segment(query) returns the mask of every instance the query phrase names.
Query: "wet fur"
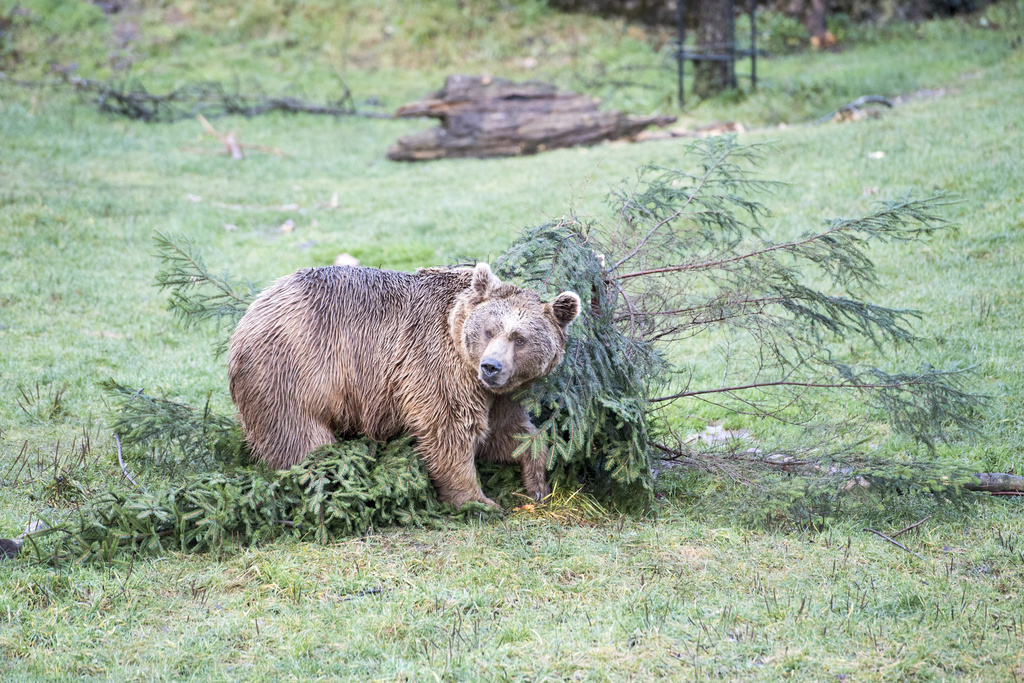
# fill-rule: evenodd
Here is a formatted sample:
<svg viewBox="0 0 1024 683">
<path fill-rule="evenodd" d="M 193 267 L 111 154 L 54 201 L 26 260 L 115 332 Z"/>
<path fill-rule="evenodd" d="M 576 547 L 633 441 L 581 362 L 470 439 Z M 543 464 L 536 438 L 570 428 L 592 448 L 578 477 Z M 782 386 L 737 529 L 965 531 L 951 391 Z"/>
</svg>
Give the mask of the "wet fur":
<svg viewBox="0 0 1024 683">
<path fill-rule="evenodd" d="M 510 463 L 516 435 L 536 432 L 523 408 L 509 398 L 513 391 L 554 369 L 562 358 L 568 326 L 580 311 L 578 296 L 564 292 L 551 304 L 542 303 L 536 293 L 502 283 L 484 263 L 472 269 L 427 269 L 411 274 L 365 268 L 333 267 L 301 270 L 274 283 L 252 305 L 232 335 L 229 358 L 230 389 L 252 451 L 271 466 L 282 470 L 301 461 L 315 447 L 335 441 L 334 432 L 350 435 L 363 434 L 379 442 L 406 431 L 416 437 L 418 450 L 441 499 L 460 505 L 470 500 L 495 505 L 480 491 L 474 458 Z M 547 496 L 546 454 L 537 459 L 521 458 L 524 485 L 533 496 Z M 488 386 L 480 366 L 484 357 L 501 365 L 500 385 Z"/>
</svg>

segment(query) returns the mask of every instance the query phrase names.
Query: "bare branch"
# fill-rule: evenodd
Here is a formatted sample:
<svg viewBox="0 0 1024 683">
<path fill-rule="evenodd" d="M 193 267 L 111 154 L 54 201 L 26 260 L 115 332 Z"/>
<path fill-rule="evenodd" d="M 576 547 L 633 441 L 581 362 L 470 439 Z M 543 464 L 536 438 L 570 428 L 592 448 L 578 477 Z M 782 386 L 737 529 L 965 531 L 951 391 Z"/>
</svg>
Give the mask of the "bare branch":
<svg viewBox="0 0 1024 683">
<path fill-rule="evenodd" d="M 728 393 L 754 389 L 784 386 L 814 389 L 866 389 L 871 390 L 904 388 L 916 383 L 910 382 L 879 384 L 824 383 L 787 381 L 771 381 L 769 382 L 758 382 L 740 386 L 725 387 L 682 392 L 673 395 L 648 399 L 653 403 L 709 394 Z"/>
<path fill-rule="evenodd" d="M 37 81 L 24 81 L 6 78 L 5 74 L 0 74 L 0 80 L 22 87 L 37 88 L 45 87 L 56 88 L 68 87 L 76 92 L 95 94 L 98 108 L 102 111 L 148 122 L 171 122 L 202 113 L 210 118 L 233 114 L 251 117 L 271 112 L 297 113 L 338 117 L 345 116 L 384 119 L 394 118 L 391 114 L 356 110 L 351 90 L 342 82 L 342 93 L 338 101 L 316 104 L 291 96 L 272 97 L 261 93 L 243 93 L 230 89 L 222 83 L 210 81 L 189 84 L 162 94 L 150 93 L 140 81 L 102 82 L 64 73 L 61 78 Z"/>
<path fill-rule="evenodd" d="M 128 473 L 123 456 L 120 436 L 118 434 L 114 434 L 117 450 L 118 461 L 123 474 L 131 483 L 137 487 L 139 486 L 138 482 Z"/>
<path fill-rule="evenodd" d="M 932 515 L 929 515 L 921 520 L 904 528 L 897 532 L 892 535 L 893 538 L 896 538 L 905 533 L 919 526 L 930 519 L 931 519 Z"/>
<path fill-rule="evenodd" d="M 905 546 L 886 535 L 876 530 L 869 528 L 865 528 L 864 530 L 872 533 L 905 551 L 923 560 L 926 559 L 916 552 L 911 550 Z"/>
</svg>

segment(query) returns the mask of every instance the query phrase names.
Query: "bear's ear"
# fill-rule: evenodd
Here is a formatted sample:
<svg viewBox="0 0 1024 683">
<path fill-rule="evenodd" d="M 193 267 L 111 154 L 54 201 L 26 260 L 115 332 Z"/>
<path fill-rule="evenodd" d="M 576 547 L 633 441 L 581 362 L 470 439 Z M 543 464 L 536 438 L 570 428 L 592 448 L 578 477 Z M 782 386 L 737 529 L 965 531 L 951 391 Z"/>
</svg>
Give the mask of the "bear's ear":
<svg viewBox="0 0 1024 683">
<path fill-rule="evenodd" d="M 492 273 L 489 264 L 481 262 L 476 264 L 474 268 L 470 287 L 478 298 L 483 299 L 487 297 L 491 290 L 498 287 L 502 284 L 499 278 Z"/>
<path fill-rule="evenodd" d="M 564 329 L 568 327 L 576 318 L 579 314 L 581 309 L 581 301 L 579 296 L 572 292 L 563 292 L 557 296 L 550 306 L 555 319 L 560 326 Z"/>
</svg>

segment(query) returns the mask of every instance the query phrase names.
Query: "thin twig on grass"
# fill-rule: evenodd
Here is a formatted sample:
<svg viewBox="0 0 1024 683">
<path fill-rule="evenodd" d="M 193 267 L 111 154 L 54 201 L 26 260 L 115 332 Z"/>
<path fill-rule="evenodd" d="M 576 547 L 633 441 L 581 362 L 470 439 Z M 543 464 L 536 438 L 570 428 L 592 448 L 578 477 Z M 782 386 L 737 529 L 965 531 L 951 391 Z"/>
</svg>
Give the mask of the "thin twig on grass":
<svg viewBox="0 0 1024 683">
<path fill-rule="evenodd" d="M 342 598 L 342 601 L 350 601 L 359 598 L 371 595 L 376 595 L 384 593 L 385 589 L 377 587 L 378 588 L 373 588 L 364 590 L 354 594 Z"/>
<path fill-rule="evenodd" d="M 139 485 L 136 481 L 128 472 L 123 457 L 120 436 L 116 433 L 114 436 L 117 447 L 117 451 L 118 459 L 122 473 L 132 484 L 138 487 Z"/>
<path fill-rule="evenodd" d="M 926 559 L 916 552 L 911 550 L 902 544 L 890 537 L 876 530 L 869 528 L 865 528 L 862 530 L 870 532 L 889 542 L 907 552 L 923 560 Z"/>
<path fill-rule="evenodd" d="M 260 145 L 254 145 L 240 142 L 233 132 L 223 133 L 216 130 L 202 114 L 196 114 L 197 119 L 203 127 L 207 134 L 217 138 L 225 146 L 225 152 L 237 161 L 244 159 L 243 148 L 255 151 L 273 154 L 278 156 L 285 157 L 289 155 L 287 153 L 277 148 Z"/>
<path fill-rule="evenodd" d="M 933 516 L 931 514 L 923 519 L 893 534 L 892 538 L 895 538 L 919 526 L 928 520 Z"/>
<path fill-rule="evenodd" d="M 137 487 L 140 486 L 132 476 L 127 471 L 125 462 L 123 456 L 120 435 L 116 433 L 114 435 L 116 445 L 119 464 L 123 474 L 131 483 Z M 131 403 L 135 398 L 143 393 L 144 388 L 141 388 L 133 394 L 123 408 L 122 412 L 126 411 Z"/>
</svg>

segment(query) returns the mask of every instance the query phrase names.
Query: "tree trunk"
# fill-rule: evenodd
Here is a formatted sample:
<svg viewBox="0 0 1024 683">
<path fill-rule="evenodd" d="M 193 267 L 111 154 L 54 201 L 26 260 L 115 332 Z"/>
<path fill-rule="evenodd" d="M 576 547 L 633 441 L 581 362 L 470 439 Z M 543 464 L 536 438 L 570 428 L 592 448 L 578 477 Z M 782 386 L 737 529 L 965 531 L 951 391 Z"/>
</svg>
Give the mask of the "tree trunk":
<svg viewBox="0 0 1024 683">
<path fill-rule="evenodd" d="M 801 20 L 811 37 L 811 44 L 814 49 L 829 48 L 835 46 L 835 38 L 827 29 L 828 0 L 792 0 L 785 9 L 785 13 L 794 18 Z"/>
<path fill-rule="evenodd" d="M 736 85 L 733 54 L 735 41 L 733 7 L 733 0 L 700 0 L 698 9 L 699 17 L 699 26 L 697 32 L 697 52 L 707 57 L 715 57 L 696 62 L 693 92 L 699 97 L 705 98 L 714 96 Z"/>
</svg>

